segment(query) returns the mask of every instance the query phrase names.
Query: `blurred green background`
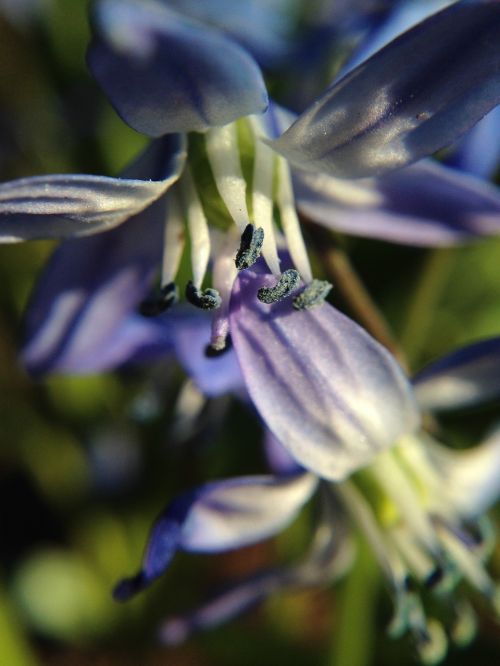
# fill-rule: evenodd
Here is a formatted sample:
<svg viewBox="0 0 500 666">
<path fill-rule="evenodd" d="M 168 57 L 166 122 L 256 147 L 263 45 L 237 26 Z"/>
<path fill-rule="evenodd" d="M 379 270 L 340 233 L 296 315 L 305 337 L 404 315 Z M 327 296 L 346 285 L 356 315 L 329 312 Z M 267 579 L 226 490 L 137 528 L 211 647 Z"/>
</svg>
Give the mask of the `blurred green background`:
<svg viewBox="0 0 500 666">
<path fill-rule="evenodd" d="M 136 571 L 151 522 L 173 494 L 206 479 L 264 471 L 259 426 L 242 407 L 228 399 L 217 400 L 205 410 L 199 429 L 182 437 L 172 435 L 172 415 L 183 384 L 180 370 L 166 363 L 149 369 L 86 377 L 55 377 L 36 383 L 26 376 L 17 359 L 24 310 L 32 287 L 54 243 L 33 242 L 0 248 L 0 666 L 60 665 L 241 665 L 340 666 L 399 665 L 413 662 L 410 642 L 388 640 L 384 633 L 392 608 L 371 555 L 362 549 L 354 570 L 334 588 L 278 594 L 252 613 L 217 630 L 194 638 L 184 648 L 159 648 L 155 635 L 162 617 L 190 609 L 219 584 L 276 562 L 292 561 L 304 551 L 308 537 L 308 512 L 276 540 L 222 556 L 179 555 L 166 575 L 148 591 L 124 606 L 114 603 L 109 592 L 119 577 Z M 85 69 L 84 55 L 89 36 L 86 3 L 75 0 L 40 1 L 40 10 L 23 18 L 20 1 L 14 14 L 0 15 L 0 169 L 2 180 L 50 172 L 116 173 L 145 141 L 117 119 Z M 403 345 L 414 368 L 461 343 L 500 333 L 500 239 L 488 239 L 458 250 L 425 251 L 364 240 L 345 239 L 345 249 Z M 451 651 L 446 664 L 500 664 L 500 631 L 479 602 L 481 624 L 479 640 L 463 652 Z M 498 404 L 447 419 L 445 425 L 455 446 L 469 445 L 498 417 Z M 500 575 L 500 552 L 492 560 L 492 572 Z M 334 296 L 335 305 L 344 306 L 341 297 Z"/>
</svg>

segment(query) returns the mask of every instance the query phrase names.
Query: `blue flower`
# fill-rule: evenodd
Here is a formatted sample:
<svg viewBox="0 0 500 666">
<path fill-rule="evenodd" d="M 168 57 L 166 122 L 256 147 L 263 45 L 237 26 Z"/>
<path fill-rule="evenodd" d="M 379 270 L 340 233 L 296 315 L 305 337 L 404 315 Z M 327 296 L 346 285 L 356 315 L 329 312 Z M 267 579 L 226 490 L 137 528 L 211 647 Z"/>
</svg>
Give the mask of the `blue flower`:
<svg viewBox="0 0 500 666">
<path fill-rule="evenodd" d="M 259 68 L 249 53 L 221 32 L 207 28 L 155 1 L 103 0 L 95 5 L 94 22 L 96 35 L 89 52 L 90 67 L 122 117 L 136 129 L 154 136 L 175 132 L 155 141 L 123 179 L 67 177 L 71 186 L 61 192 L 61 175 L 4 184 L 6 214 L 3 221 L 8 230 L 42 228 L 59 233 L 75 228 L 74 235 L 101 230 L 106 210 L 112 231 L 61 247 L 28 312 L 24 361 L 31 371 L 95 371 L 179 348 L 175 315 L 145 322 L 138 313 L 155 314 L 171 306 L 177 298 L 175 281 L 187 234 L 190 240 L 192 279 L 186 286 L 186 299 L 203 310 L 214 310 L 210 344 L 215 353 L 223 350 L 231 330 L 237 360 L 228 356 L 226 388 L 238 375 L 239 363 L 249 394 L 269 428 L 308 469 L 332 479 L 341 479 L 369 462 L 374 455 L 419 424 L 410 387 L 393 358 L 359 328 L 328 305 L 321 304 L 330 286 L 313 278 L 294 203 L 291 167 L 272 147 L 285 154 L 297 168 L 299 202 L 316 187 L 306 210 L 331 210 L 331 192 L 341 177 L 380 174 L 405 165 L 457 138 L 495 103 L 500 92 L 495 75 L 499 55 L 490 42 L 500 27 L 498 3 L 455 4 L 401 36 L 330 88 L 281 135 L 285 115 L 274 107 L 261 116 L 268 99 Z M 406 180 L 398 171 L 379 178 L 389 179 L 338 191 L 368 207 L 375 227 L 396 238 L 391 222 L 403 230 L 412 228 L 432 242 L 463 234 L 455 229 L 465 218 L 477 233 L 493 227 L 499 207 L 497 195 L 471 184 L 455 203 L 465 177 L 451 178 L 436 167 L 415 165 Z M 159 295 L 144 303 L 153 272 L 162 263 Z M 476 35 L 468 50 L 461 47 L 473 23 Z M 415 51 L 422 55 L 407 66 L 394 66 Z M 179 132 L 204 131 L 190 134 L 187 155 Z M 211 287 L 203 287 L 210 261 L 213 267 Z M 283 244 L 292 264 L 282 271 Z M 401 223 L 413 211 L 416 224 Z M 195 375 L 201 364 L 191 364 L 189 371 Z M 433 181 L 440 194 L 439 202 L 430 185 Z"/>
<path fill-rule="evenodd" d="M 267 439 L 275 476 L 249 477 L 213 482 L 188 493 L 171 502 L 153 527 L 140 573 L 119 583 L 114 596 L 123 601 L 141 590 L 165 571 L 177 549 L 192 552 L 222 552 L 265 539 L 291 522 L 322 480 L 319 500 L 323 512 L 315 529 L 311 549 L 302 561 L 292 566 L 263 571 L 231 587 L 191 613 L 167 620 L 161 630 L 162 641 L 171 644 L 185 640 L 191 632 L 219 625 L 279 589 L 328 583 L 347 571 L 354 554 L 346 527 L 347 519 L 356 524 L 370 544 L 392 591 L 396 611 L 387 631 L 394 637 L 410 631 L 423 662 L 438 663 L 445 655 L 448 640 L 463 645 L 473 638 L 476 616 L 457 586 L 463 579 L 485 596 L 496 612 L 500 613 L 500 592 L 484 566 L 495 540 L 488 519 L 482 514 L 496 501 L 499 491 L 500 429 L 496 429 L 475 449 L 457 452 L 443 446 L 423 431 L 396 439 L 394 448 L 377 455 L 370 464 L 349 478 L 330 484 L 328 470 L 317 472 L 317 477 L 297 466 L 272 436 Z M 500 338 L 496 338 L 468 346 L 432 364 L 415 378 L 415 390 L 425 409 L 459 408 L 500 396 L 500 384 L 497 370 L 500 357 Z M 437 619 L 427 617 L 422 598 L 431 593 L 448 619 L 444 629 Z M 441 398 L 443 383 L 447 386 L 445 406 Z"/>
</svg>

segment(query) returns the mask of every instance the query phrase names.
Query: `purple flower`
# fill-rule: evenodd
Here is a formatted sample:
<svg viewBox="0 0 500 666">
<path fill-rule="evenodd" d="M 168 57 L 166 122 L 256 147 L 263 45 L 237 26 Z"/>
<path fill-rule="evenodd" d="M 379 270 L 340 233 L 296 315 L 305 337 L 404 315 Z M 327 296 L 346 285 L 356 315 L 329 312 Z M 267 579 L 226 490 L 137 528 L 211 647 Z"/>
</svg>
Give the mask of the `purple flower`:
<svg viewBox="0 0 500 666">
<path fill-rule="evenodd" d="M 495 539 L 484 511 L 495 502 L 500 491 L 498 464 L 500 456 L 500 436 L 497 428 L 479 446 L 467 451 L 454 451 L 441 445 L 423 431 L 400 436 L 392 449 L 381 453 L 360 471 L 335 483 L 322 482 L 320 498 L 321 516 L 313 534 L 313 544 L 303 560 L 292 566 L 262 571 L 228 588 L 189 614 L 166 620 L 159 635 L 165 643 L 174 644 L 185 640 L 193 631 L 213 627 L 237 615 L 280 588 L 326 584 L 347 571 L 354 551 L 345 526 L 348 518 L 357 525 L 372 548 L 393 593 L 395 613 L 387 631 L 395 637 L 409 631 L 424 663 L 438 663 L 445 655 L 448 641 L 463 645 L 474 637 L 475 613 L 456 587 L 464 579 L 486 597 L 498 613 L 500 601 L 498 589 L 484 567 Z M 276 477 L 248 477 L 211 483 L 172 501 L 153 527 L 141 572 L 117 585 L 116 597 L 123 600 L 151 583 L 168 565 L 176 549 L 215 553 L 255 542 L 271 535 L 294 519 L 303 503 L 307 502 L 318 484 L 313 475 L 296 467 L 279 452 L 279 443 L 271 438 L 272 460 L 277 462 Z M 449 409 L 500 396 L 500 383 L 493 384 L 489 366 L 499 364 L 500 342 L 497 338 L 462 349 L 431 366 L 414 380 L 418 396 L 425 385 L 427 391 L 423 406 L 428 409 L 435 407 L 429 390 L 433 381 L 437 388 L 443 380 L 460 387 L 464 372 L 477 388 L 466 403 L 461 394 L 453 405 L 450 393 Z M 446 631 L 438 620 L 428 617 L 420 593 L 432 594 L 447 618 Z M 436 408 L 443 408 L 438 398 Z M 317 473 L 321 479 L 329 474 Z"/>
</svg>

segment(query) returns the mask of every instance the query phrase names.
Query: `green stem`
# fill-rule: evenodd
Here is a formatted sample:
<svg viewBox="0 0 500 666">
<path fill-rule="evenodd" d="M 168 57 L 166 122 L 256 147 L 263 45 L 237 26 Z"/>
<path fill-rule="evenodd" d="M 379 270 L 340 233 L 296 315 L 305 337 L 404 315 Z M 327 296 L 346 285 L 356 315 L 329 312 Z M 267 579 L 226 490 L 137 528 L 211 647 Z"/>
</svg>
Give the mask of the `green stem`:
<svg viewBox="0 0 500 666">
<path fill-rule="evenodd" d="M 420 275 L 420 279 L 409 307 L 404 328 L 401 337 L 401 344 L 412 364 L 417 361 L 431 329 L 432 321 L 450 275 L 456 252 L 451 248 L 439 248 L 429 252 L 422 271 Z"/>
<path fill-rule="evenodd" d="M 372 553 L 363 541 L 359 540 L 357 557 L 354 565 L 338 596 L 338 620 L 334 635 L 334 640 L 330 654 L 328 663 L 334 666 L 368 666 L 372 661 L 376 631 L 375 607 L 379 583 L 379 570 Z"/>
</svg>

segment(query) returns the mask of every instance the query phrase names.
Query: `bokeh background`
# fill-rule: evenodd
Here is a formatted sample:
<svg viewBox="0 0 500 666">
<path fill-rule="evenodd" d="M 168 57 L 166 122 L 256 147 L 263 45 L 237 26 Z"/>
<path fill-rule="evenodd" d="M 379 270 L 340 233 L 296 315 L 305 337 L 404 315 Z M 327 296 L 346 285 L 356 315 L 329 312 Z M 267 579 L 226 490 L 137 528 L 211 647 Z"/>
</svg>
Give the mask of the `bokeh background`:
<svg viewBox="0 0 500 666">
<path fill-rule="evenodd" d="M 218 586 L 263 567 L 296 560 L 308 545 L 311 506 L 278 538 L 238 552 L 217 556 L 178 555 L 166 575 L 149 590 L 124 606 L 115 603 L 109 594 L 117 579 L 136 570 L 151 522 L 173 495 L 204 480 L 264 471 L 260 425 L 233 398 L 220 398 L 205 405 L 195 423 L 183 424 L 175 414 L 186 390 L 182 372 L 171 360 L 149 367 L 84 377 L 55 377 L 34 381 L 25 374 L 18 360 L 24 310 L 35 280 L 56 243 L 30 242 L 0 248 L 0 666 L 97 665 L 247 666 L 285 664 L 292 666 L 393 666 L 414 662 L 410 642 L 389 640 L 383 633 L 391 614 L 390 600 L 370 553 L 361 543 L 355 568 L 334 587 L 278 594 L 242 618 L 176 648 L 159 647 L 155 634 L 162 617 L 192 608 Z M 146 141 L 119 121 L 86 70 L 84 56 L 89 37 L 86 2 L 75 0 L 0 0 L 0 174 L 2 180 L 53 172 L 117 173 Z M 463 248 L 428 251 L 365 240 L 337 238 L 402 344 L 414 371 L 433 358 L 466 342 L 500 333 L 500 239 L 486 239 Z M 464 651 L 451 651 L 446 664 L 500 664 L 500 629 L 479 599 L 480 630 L 478 640 Z M 498 403 L 443 418 L 449 444 L 461 448 L 479 440 L 480 434 L 500 417 Z M 340 58 L 334 47 L 317 66 L 316 86 L 328 80 Z M 270 87 L 290 104 L 292 73 L 269 75 Z M 349 313 L 349 305 L 334 291 L 332 302 Z M 491 561 L 491 570 L 500 577 L 500 550 Z"/>
</svg>

